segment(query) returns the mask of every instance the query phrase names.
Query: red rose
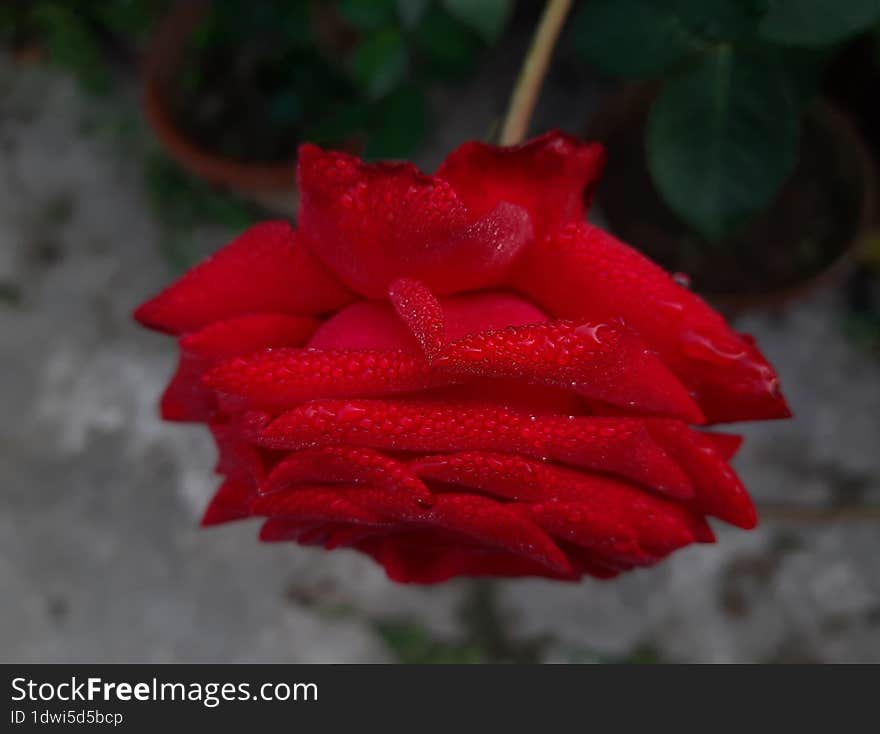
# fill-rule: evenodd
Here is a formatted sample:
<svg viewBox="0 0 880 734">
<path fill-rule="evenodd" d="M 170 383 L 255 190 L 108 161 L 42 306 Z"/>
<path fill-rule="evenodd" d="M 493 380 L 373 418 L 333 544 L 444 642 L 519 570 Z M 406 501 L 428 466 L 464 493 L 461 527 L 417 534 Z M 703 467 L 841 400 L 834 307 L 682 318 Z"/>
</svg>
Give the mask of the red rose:
<svg viewBox="0 0 880 734">
<path fill-rule="evenodd" d="M 432 178 L 403 163 L 364 164 L 355 157 L 304 145 L 299 152 L 300 213 L 297 231 L 282 221 L 257 225 L 137 310 L 141 324 L 179 336 L 181 363 L 161 401 L 165 419 L 208 422 L 220 449 L 218 471 L 225 479 L 203 518 L 206 525 L 249 516 L 266 516 L 260 538 L 357 549 L 376 558 L 396 581 L 436 582 L 458 575 L 537 575 L 555 578 L 611 577 L 631 568 L 653 564 L 678 547 L 713 540 L 707 514 L 748 529 L 757 522 L 753 504 L 727 461 L 738 448 L 739 437 L 694 429 L 690 425 L 788 416 L 775 373 L 749 338 L 733 332 L 718 313 L 634 250 L 584 221 L 584 207 L 602 166 L 602 148 L 554 132 L 508 149 L 470 142 L 453 153 Z"/>
</svg>

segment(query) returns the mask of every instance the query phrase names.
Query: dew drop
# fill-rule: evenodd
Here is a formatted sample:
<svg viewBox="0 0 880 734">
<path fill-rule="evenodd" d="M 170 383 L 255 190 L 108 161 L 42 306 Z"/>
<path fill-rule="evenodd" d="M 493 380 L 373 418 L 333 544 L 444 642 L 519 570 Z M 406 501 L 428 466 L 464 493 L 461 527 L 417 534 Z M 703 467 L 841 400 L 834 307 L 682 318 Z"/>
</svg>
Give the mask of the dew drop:
<svg viewBox="0 0 880 734">
<path fill-rule="evenodd" d="M 741 360 L 747 355 L 745 350 L 726 349 L 708 337 L 694 332 L 686 332 L 683 336 L 685 354 L 699 360 L 721 364 L 726 364 Z"/>
<path fill-rule="evenodd" d="M 690 276 L 685 273 L 681 272 L 676 272 L 671 275 L 673 279 L 679 286 L 690 289 L 691 285 L 691 280 Z"/>
</svg>

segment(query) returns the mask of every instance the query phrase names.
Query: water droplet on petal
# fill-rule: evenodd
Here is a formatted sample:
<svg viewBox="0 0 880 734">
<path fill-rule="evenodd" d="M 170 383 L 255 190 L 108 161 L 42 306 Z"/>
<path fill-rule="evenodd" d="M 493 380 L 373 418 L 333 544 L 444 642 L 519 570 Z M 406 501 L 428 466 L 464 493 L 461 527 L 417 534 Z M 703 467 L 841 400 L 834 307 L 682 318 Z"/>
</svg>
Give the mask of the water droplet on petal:
<svg viewBox="0 0 880 734">
<path fill-rule="evenodd" d="M 727 364 L 741 360 L 747 356 L 746 350 L 741 348 L 737 349 L 735 344 L 722 346 L 707 336 L 694 332 L 685 332 L 683 336 L 685 354 L 699 360 L 720 364 Z"/>
<path fill-rule="evenodd" d="M 601 323 L 595 324 L 587 323 L 579 326 L 574 329 L 575 334 L 590 338 L 597 344 L 602 344 L 603 340 L 600 335 L 600 330 L 604 328 L 610 328 L 607 324 Z"/>
</svg>

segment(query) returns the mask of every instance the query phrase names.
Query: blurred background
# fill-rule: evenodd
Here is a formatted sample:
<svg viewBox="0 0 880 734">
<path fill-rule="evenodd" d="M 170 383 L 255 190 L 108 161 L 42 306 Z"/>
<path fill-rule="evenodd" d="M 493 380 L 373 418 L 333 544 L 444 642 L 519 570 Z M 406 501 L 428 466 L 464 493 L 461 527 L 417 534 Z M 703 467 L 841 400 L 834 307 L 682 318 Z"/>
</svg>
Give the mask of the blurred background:
<svg viewBox="0 0 880 734">
<path fill-rule="evenodd" d="M 719 544 L 685 549 L 658 567 L 611 582 L 456 582 L 429 588 L 394 586 L 374 564 L 350 552 L 258 545 L 254 523 L 198 530 L 198 518 L 213 489 L 213 447 L 202 427 L 160 423 L 155 405 L 176 359 L 173 343 L 134 326 L 132 308 L 255 220 L 295 216 L 294 162 L 297 143 L 306 139 L 374 158 L 411 158 L 430 171 L 462 140 L 494 138 L 542 5 L 524 0 L 214 0 L 4 0 L 0 8 L 0 397 L 6 417 L 0 424 L 0 656 L 7 662 L 135 661 L 414 662 L 880 662 L 880 238 L 876 179 L 880 154 L 880 4 L 875 0 L 581 0 L 573 5 L 532 123 L 534 134 L 553 127 L 605 141 L 610 157 L 591 217 L 689 280 L 758 342 L 779 371 L 795 420 L 743 428 L 748 441 L 734 463 L 759 504 L 763 522 L 750 534 L 718 526 Z"/>
</svg>

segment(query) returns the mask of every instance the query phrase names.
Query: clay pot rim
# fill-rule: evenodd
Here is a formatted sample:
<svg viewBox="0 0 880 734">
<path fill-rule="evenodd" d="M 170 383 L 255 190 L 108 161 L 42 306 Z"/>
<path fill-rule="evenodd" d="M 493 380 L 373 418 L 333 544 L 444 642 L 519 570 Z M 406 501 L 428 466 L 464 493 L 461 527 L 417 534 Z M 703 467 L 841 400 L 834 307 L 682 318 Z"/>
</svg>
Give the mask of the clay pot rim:
<svg viewBox="0 0 880 734">
<path fill-rule="evenodd" d="M 146 120 L 165 149 L 183 167 L 213 184 L 243 191 L 255 192 L 276 189 L 292 189 L 296 183 L 296 159 L 269 163 L 249 162 L 232 159 L 207 149 L 180 129 L 170 113 L 165 94 L 168 80 L 176 71 L 183 55 L 186 43 L 209 8 L 209 0 L 178 0 L 160 23 L 148 47 L 143 72 L 143 106 Z"/>
<path fill-rule="evenodd" d="M 852 155 L 852 168 L 857 171 L 861 186 L 858 218 L 851 238 L 825 268 L 792 285 L 761 291 L 748 291 L 740 293 L 714 293 L 710 291 L 700 292 L 704 297 L 728 312 L 735 312 L 782 306 L 806 296 L 822 286 L 837 281 L 855 260 L 863 235 L 875 223 L 876 211 L 877 179 L 872 157 L 858 129 L 849 116 L 826 98 L 821 98 L 815 111 L 823 123 Z M 609 131 L 631 116 L 634 109 L 645 102 L 645 98 L 656 93 L 657 84 L 653 82 L 628 83 L 612 92 L 604 101 L 588 127 L 588 137 L 601 140 Z"/>
</svg>

